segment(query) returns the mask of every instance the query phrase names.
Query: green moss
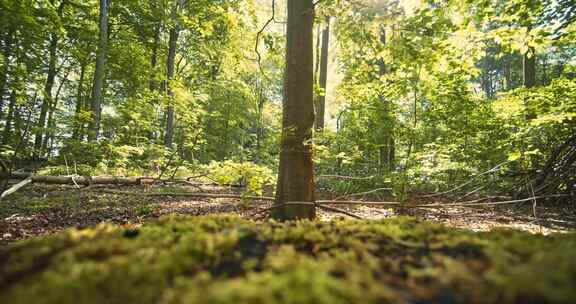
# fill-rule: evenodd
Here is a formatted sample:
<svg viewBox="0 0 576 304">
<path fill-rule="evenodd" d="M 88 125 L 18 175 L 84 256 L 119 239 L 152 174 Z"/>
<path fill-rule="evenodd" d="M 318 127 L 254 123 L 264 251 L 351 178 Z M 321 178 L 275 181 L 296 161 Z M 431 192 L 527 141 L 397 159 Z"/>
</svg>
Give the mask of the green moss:
<svg viewBox="0 0 576 304">
<path fill-rule="evenodd" d="M 410 218 L 396 218 L 373 222 L 353 221 L 321 222 L 254 222 L 227 216 L 191 217 L 180 216 L 163 218 L 139 227 L 123 227 L 104 225 L 85 230 L 70 230 L 57 235 L 20 242 L 0 252 L 0 303 L 131 303 L 366 303 L 431 301 L 436 302 L 567 302 L 576 297 L 576 261 L 573 257 L 576 247 L 576 235 L 535 236 L 513 231 L 478 233 L 452 229 Z"/>
</svg>

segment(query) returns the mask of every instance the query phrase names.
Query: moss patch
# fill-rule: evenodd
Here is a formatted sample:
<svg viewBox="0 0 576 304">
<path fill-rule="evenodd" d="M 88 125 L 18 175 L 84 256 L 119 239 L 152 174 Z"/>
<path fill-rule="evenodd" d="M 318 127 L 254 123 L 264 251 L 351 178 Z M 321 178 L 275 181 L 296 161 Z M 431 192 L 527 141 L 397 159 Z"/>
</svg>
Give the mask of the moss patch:
<svg viewBox="0 0 576 304">
<path fill-rule="evenodd" d="M 7 303 L 181 303 L 366 303 L 431 301 L 436 302 L 506 302 L 510 303 L 537 302 L 568 302 L 576 297 L 576 235 L 570 234 L 545 237 L 510 231 L 479 233 L 451 229 L 410 218 L 397 218 L 373 222 L 356 221 L 279 223 L 275 222 L 255 222 L 228 216 L 190 217 L 165 217 L 141 226 L 122 227 L 111 225 L 100 225 L 92 229 L 70 230 L 53 236 L 20 242 L 0 251 L 0 303 Z"/>
</svg>

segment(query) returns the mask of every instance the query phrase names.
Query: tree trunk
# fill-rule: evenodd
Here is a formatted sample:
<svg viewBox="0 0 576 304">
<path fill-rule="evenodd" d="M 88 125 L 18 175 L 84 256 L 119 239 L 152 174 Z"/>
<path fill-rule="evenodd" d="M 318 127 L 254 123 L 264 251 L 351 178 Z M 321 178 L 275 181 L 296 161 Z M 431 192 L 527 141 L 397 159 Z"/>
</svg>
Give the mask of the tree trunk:
<svg viewBox="0 0 576 304">
<path fill-rule="evenodd" d="M 173 102 L 174 94 L 171 85 L 171 81 L 173 80 L 175 72 L 175 61 L 177 45 L 179 36 L 178 15 L 179 8 L 182 4 L 182 0 L 176 0 L 172 12 L 172 19 L 175 24 L 173 26 L 170 31 L 169 38 L 169 45 L 167 61 L 167 73 L 166 90 L 168 97 L 168 103 L 166 117 L 166 121 L 164 143 L 166 147 L 172 148 L 174 132 L 174 109 Z"/>
<path fill-rule="evenodd" d="M 315 129 L 319 132 L 323 132 L 325 125 L 325 115 L 326 93 L 327 83 L 328 61 L 329 44 L 330 26 L 330 17 L 326 17 L 326 24 L 324 29 L 322 33 L 322 41 L 320 61 L 319 86 L 322 90 L 322 94 L 319 96 L 316 111 Z"/>
<path fill-rule="evenodd" d="M 99 35 L 99 42 L 97 52 L 96 65 L 95 69 L 91 100 L 91 104 L 92 119 L 88 134 L 88 140 L 91 141 L 97 140 L 99 136 L 101 120 L 101 108 L 105 73 L 105 69 L 108 45 L 108 10 L 109 0 L 100 0 Z"/>
<path fill-rule="evenodd" d="M 56 59 L 58 43 L 58 35 L 52 32 L 50 43 L 48 72 L 43 93 L 43 100 L 40 115 L 36 127 L 34 146 L 34 158 L 41 157 L 44 155 L 45 151 L 42 150 L 43 137 L 46 130 L 46 122 L 47 114 L 53 102 L 52 88 L 53 89 L 57 72 L 56 67 Z"/>
<path fill-rule="evenodd" d="M 13 31 L 9 30 L 4 37 L 4 45 L 2 51 L 4 58 L 4 63 L 0 72 L 0 120 L 2 119 L 4 103 L 4 96 L 6 93 L 6 89 L 8 85 L 8 76 L 10 72 L 10 62 L 9 64 L 11 53 L 11 46 L 12 32 Z"/>
<path fill-rule="evenodd" d="M 525 54 L 523 60 L 523 83 L 524 87 L 529 88 L 536 86 L 536 55 L 534 47 L 529 47 L 528 51 Z"/>
<path fill-rule="evenodd" d="M 387 127 L 384 128 L 383 137 L 383 145 L 379 149 L 379 155 L 380 169 L 383 171 L 393 170 L 394 165 L 395 150 L 393 134 L 394 130 L 393 125 L 393 117 L 391 113 L 390 104 L 382 94 L 379 98 L 383 105 L 385 117 L 390 120 Z M 380 58 L 378 61 L 379 72 L 379 76 L 384 76 L 387 72 L 387 67 L 384 58 Z M 380 41 L 384 46 L 387 44 L 386 29 L 382 26 L 380 33 Z"/>
<path fill-rule="evenodd" d="M 16 92 L 14 91 L 13 90 L 10 96 L 10 100 L 8 112 L 4 128 L 3 135 L 2 144 L 6 145 L 10 143 L 10 139 L 12 123 L 15 114 L 16 100 Z"/>
<path fill-rule="evenodd" d="M 542 81 L 541 81 L 543 85 L 548 85 L 549 81 L 548 80 L 548 59 L 548 55 L 544 55 L 542 59 Z"/>
<path fill-rule="evenodd" d="M 152 50 L 151 59 L 151 65 L 152 73 L 150 78 L 149 87 L 150 91 L 156 91 L 157 89 L 156 74 L 156 70 L 158 59 L 158 51 L 160 43 L 160 38 L 161 28 L 160 24 L 157 24 L 155 29 L 154 40 Z"/>
<path fill-rule="evenodd" d="M 84 101 L 83 92 L 85 76 L 86 69 L 86 65 L 82 61 L 80 64 L 80 73 L 77 90 L 76 97 L 77 101 L 76 102 L 74 129 L 72 139 L 81 139 L 82 135 L 83 126 L 79 120 L 81 112 L 84 110 Z"/>
<path fill-rule="evenodd" d="M 56 91 L 56 93 L 52 99 L 53 102 L 49 105 L 48 117 L 47 122 L 47 129 L 43 141 L 42 146 L 42 150 L 45 154 L 50 155 L 51 151 L 48 147 L 49 142 L 53 143 L 55 133 L 56 121 L 54 116 L 57 109 L 61 91 L 64 85 L 67 83 L 68 77 L 71 71 L 70 67 L 64 74 Z"/>
<path fill-rule="evenodd" d="M 312 0 L 293 0 L 288 2 L 287 39 L 286 62 L 284 84 L 283 115 L 283 127 L 278 181 L 275 204 L 280 206 L 289 202 L 314 202 L 314 174 L 312 158 L 312 130 L 314 122 L 313 89 L 313 29 L 314 9 Z M 274 210 L 273 217 L 282 220 L 309 219 L 315 218 L 315 205 L 285 205 Z"/>
<path fill-rule="evenodd" d="M 512 58 L 510 57 L 508 57 L 504 66 L 505 86 L 505 90 L 508 91 L 513 89 L 512 80 Z"/>
<path fill-rule="evenodd" d="M 262 82 L 258 81 L 258 112 L 257 133 L 257 141 L 256 145 L 257 149 L 259 155 L 264 133 L 264 123 L 263 118 L 264 110 L 265 98 L 263 90 L 263 86 Z"/>
</svg>

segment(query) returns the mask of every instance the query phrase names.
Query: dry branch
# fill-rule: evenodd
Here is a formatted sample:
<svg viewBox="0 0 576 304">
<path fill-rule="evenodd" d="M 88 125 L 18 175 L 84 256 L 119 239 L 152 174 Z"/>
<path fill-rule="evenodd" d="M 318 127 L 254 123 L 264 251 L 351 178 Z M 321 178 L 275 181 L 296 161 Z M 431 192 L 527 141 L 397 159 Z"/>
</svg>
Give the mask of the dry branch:
<svg viewBox="0 0 576 304">
<path fill-rule="evenodd" d="M 316 177 L 318 180 L 321 179 L 336 179 L 355 180 L 369 180 L 375 178 L 374 176 L 362 177 L 345 176 L 335 175 L 320 175 Z"/>
<path fill-rule="evenodd" d="M 33 175 L 29 173 L 21 172 L 15 172 L 11 174 L 5 174 L 1 177 L 11 179 L 23 179 L 32 178 L 32 183 L 59 184 L 82 185 L 86 186 L 93 185 L 138 185 L 156 183 L 179 183 L 191 186 L 221 186 L 237 188 L 241 188 L 245 187 L 244 185 L 209 183 L 199 183 L 191 182 L 190 179 L 160 179 L 152 177 L 116 177 L 110 176 L 94 177 L 74 175 L 66 176 L 53 176 Z"/>
<path fill-rule="evenodd" d="M 32 178 L 28 178 L 18 183 L 2 193 L 0 196 L 0 199 L 2 199 L 8 196 L 9 195 L 14 193 L 20 189 L 31 183 L 32 183 Z"/>
<path fill-rule="evenodd" d="M 370 194 L 382 191 L 393 191 L 393 189 L 391 188 L 379 188 L 368 191 L 357 193 L 348 194 L 341 196 L 335 199 L 338 200 L 348 197 L 361 196 Z"/>
<path fill-rule="evenodd" d="M 259 211 L 251 215 L 253 216 L 286 206 L 300 206 L 304 205 L 308 206 L 313 205 L 320 209 L 344 214 L 357 219 L 363 219 L 363 218 L 353 213 L 338 208 L 326 206 L 322 205 L 317 202 L 316 203 L 310 202 L 286 202 L 286 203 L 273 206 Z"/>
<path fill-rule="evenodd" d="M 75 184 L 82 185 L 103 184 L 126 185 L 140 185 L 150 180 L 154 180 L 153 178 L 141 177 L 136 178 L 114 177 L 99 177 L 77 176 L 52 176 L 32 175 L 29 173 L 20 173 L 16 172 L 8 175 L 8 179 L 26 179 L 30 178 L 33 183 L 56 184 Z"/>
<path fill-rule="evenodd" d="M 358 205 L 377 206 L 404 206 L 402 203 L 398 202 L 381 202 L 359 201 L 349 201 L 329 200 L 320 200 L 315 202 L 318 204 L 322 204 L 341 205 Z"/>
<path fill-rule="evenodd" d="M 137 196 L 160 197 L 164 196 L 183 197 L 194 197 L 217 198 L 245 199 L 263 200 L 268 201 L 272 201 L 276 200 L 272 197 L 256 196 L 243 195 L 229 194 L 203 193 L 181 192 L 162 192 L 148 193 L 125 191 L 121 191 L 101 189 L 93 189 L 92 191 L 103 193 L 119 195 L 132 195 Z"/>
</svg>

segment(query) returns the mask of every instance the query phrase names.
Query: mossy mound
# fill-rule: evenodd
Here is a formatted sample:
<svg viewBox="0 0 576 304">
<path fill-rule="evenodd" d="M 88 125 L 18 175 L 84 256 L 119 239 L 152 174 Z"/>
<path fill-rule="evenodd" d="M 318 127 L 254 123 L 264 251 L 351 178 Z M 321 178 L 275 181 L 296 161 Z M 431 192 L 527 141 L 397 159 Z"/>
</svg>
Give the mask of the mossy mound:
<svg viewBox="0 0 576 304">
<path fill-rule="evenodd" d="M 72 230 L 50 237 L 34 239 L 12 245 L 0 252 L 0 303 L 298 303 L 316 303 L 451 302 L 482 303 L 569 302 L 576 298 L 576 234 L 537 236 L 511 231 L 476 233 L 448 228 L 411 218 L 397 218 L 373 222 L 358 221 L 318 222 L 253 222 L 230 216 L 190 217 L 165 217 L 140 227 L 123 227 L 104 225 L 84 230 Z"/>
</svg>

